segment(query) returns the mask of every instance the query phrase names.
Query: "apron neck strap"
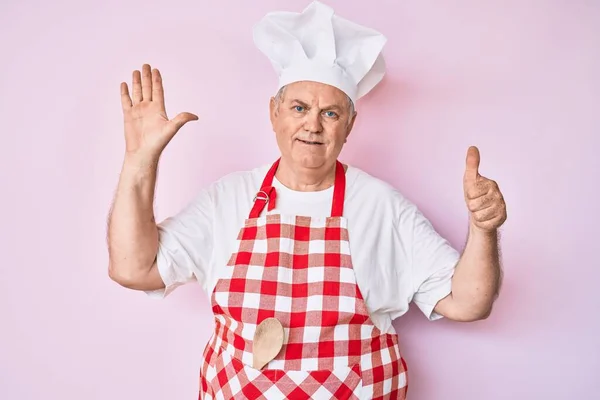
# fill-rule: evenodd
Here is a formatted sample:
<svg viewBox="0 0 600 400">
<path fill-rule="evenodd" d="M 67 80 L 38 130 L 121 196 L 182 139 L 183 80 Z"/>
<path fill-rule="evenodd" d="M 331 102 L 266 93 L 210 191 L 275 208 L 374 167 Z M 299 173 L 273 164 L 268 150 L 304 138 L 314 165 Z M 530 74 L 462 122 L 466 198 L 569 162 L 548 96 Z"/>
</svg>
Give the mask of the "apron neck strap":
<svg viewBox="0 0 600 400">
<path fill-rule="evenodd" d="M 260 189 L 254 199 L 254 205 L 250 213 L 249 218 L 258 218 L 267 204 L 268 206 L 268 212 L 275 208 L 276 195 L 276 191 L 272 184 L 281 159 L 277 159 L 267 173 L 264 179 Z M 336 161 L 334 189 L 331 213 L 331 217 L 341 217 L 343 214 L 346 182 L 346 178 L 343 165 L 339 160 Z"/>
</svg>

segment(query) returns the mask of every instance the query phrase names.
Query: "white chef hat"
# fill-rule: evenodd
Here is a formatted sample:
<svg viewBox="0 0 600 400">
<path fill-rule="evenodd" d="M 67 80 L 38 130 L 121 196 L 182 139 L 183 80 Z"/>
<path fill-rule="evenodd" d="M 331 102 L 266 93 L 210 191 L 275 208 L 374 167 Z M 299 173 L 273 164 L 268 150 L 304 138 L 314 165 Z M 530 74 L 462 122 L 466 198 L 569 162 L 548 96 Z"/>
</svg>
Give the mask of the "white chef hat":
<svg viewBox="0 0 600 400">
<path fill-rule="evenodd" d="M 364 27 L 335 15 L 333 9 L 322 3 L 314 1 L 300 13 L 282 11 L 269 13 L 254 26 L 253 35 L 256 46 L 269 58 L 279 77 L 279 88 L 293 82 L 306 80 L 329 84 L 345 92 L 353 102 L 366 94 L 382 80 L 385 72 L 385 62 L 381 53 L 386 41 L 385 36 L 375 30 Z"/>
</svg>

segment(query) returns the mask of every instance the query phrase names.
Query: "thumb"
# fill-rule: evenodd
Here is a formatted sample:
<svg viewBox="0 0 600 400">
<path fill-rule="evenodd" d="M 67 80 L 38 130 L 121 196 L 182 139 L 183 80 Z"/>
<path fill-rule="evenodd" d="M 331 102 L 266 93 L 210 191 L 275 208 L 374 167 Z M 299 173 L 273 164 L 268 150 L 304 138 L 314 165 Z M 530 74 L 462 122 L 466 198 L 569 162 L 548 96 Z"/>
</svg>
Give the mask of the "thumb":
<svg viewBox="0 0 600 400">
<path fill-rule="evenodd" d="M 464 181 L 465 185 L 471 184 L 475 182 L 479 176 L 478 170 L 480 162 L 480 154 L 478 148 L 474 146 L 470 146 L 468 150 L 466 160 L 466 165 L 464 177 Z"/>
<path fill-rule="evenodd" d="M 182 112 L 177 115 L 170 121 L 173 126 L 174 126 L 175 132 L 179 130 L 184 125 L 188 122 L 195 120 L 198 120 L 198 116 L 194 114 L 186 112 Z"/>
</svg>

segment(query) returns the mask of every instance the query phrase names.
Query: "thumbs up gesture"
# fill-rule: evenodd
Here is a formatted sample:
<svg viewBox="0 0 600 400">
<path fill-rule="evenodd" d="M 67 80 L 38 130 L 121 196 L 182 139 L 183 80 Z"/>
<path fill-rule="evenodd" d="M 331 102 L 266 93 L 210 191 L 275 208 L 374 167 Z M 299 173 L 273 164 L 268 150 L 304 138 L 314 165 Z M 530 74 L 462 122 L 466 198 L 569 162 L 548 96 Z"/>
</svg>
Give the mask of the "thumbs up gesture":
<svg viewBox="0 0 600 400">
<path fill-rule="evenodd" d="M 472 227 L 484 232 L 489 233 L 493 232 L 503 224 L 507 218 L 506 207 L 503 196 L 496 182 L 484 177 L 479 174 L 480 155 L 477 147 L 471 146 L 468 150 L 466 160 L 466 166 L 463 180 L 465 200 L 470 213 L 470 222 Z"/>
</svg>

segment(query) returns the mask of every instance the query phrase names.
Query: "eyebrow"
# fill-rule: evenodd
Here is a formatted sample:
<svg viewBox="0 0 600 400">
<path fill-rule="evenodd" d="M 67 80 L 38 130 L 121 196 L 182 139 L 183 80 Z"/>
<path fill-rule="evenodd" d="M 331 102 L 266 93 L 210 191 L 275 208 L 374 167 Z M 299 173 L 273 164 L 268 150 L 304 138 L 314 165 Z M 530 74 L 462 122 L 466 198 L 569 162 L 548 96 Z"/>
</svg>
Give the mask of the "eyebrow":
<svg viewBox="0 0 600 400">
<path fill-rule="evenodd" d="M 343 108 L 337 105 L 331 105 L 321 108 L 324 110 L 334 110 L 341 111 L 344 109 Z M 293 103 L 297 103 L 306 108 L 307 108 L 311 107 L 306 103 L 298 99 L 292 99 L 291 102 Z"/>
</svg>

